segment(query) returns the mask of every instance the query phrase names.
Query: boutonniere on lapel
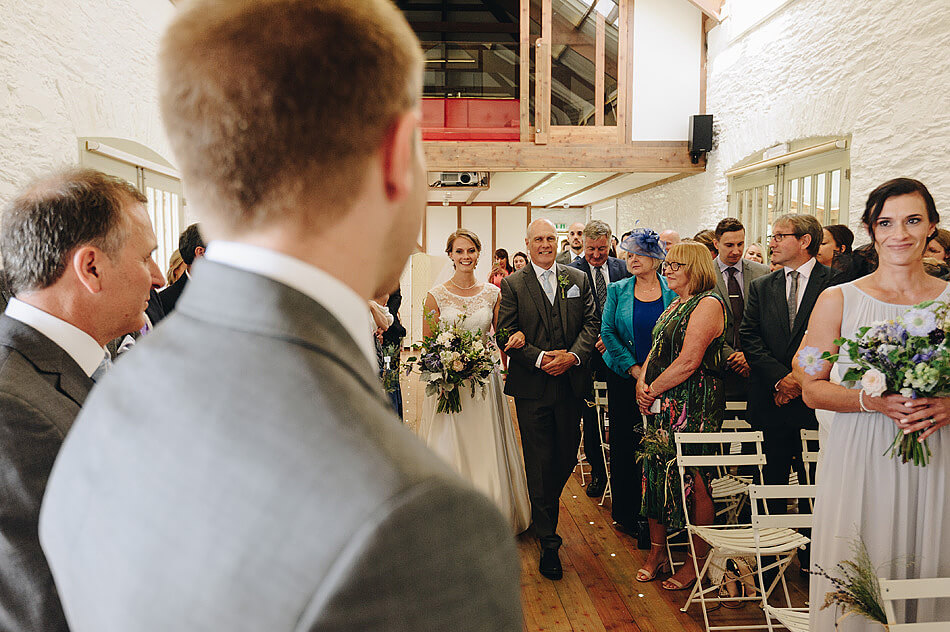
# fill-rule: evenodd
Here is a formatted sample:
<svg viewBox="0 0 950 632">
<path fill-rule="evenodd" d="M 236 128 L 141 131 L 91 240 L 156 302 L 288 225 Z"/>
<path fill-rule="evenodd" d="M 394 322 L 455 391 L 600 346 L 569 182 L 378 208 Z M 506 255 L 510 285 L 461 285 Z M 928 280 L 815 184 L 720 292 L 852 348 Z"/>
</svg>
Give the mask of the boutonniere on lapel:
<svg viewBox="0 0 950 632">
<path fill-rule="evenodd" d="M 565 273 L 562 273 L 557 276 L 557 282 L 560 288 L 561 296 L 562 299 L 566 299 L 566 294 L 569 287 L 573 284 L 569 276 Z"/>
</svg>

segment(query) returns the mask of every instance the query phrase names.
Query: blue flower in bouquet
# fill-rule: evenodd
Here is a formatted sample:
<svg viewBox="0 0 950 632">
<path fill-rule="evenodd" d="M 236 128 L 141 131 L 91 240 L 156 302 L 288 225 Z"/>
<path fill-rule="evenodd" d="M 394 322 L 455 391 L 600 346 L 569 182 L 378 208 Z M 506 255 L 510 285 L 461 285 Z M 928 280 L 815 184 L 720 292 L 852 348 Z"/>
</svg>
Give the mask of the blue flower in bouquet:
<svg viewBox="0 0 950 632">
<path fill-rule="evenodd" d="M 913 336 L 928 336 L 930 332 L 937 328 L 937 324 L 936 317 L 933 311 L 925 308 L 915 308 L 908 311 L 903 317 L 903 319 L 907 333 Z"/>
<path fill-rule="evenodd" d="M 825 362 L 820 351 L 817 347 L 809 346 L 802 348 L 797 357 L 799 366 L 808 374 L 813 376 L 820 372 L 825 367 Z"/>
<path fill-rule="evenodd" d="M 936 349 L 931 348 L 920 351 L 912 357 L 912 362 L 916 364 L 930 361 L 936 354 Z"/>
</svg>

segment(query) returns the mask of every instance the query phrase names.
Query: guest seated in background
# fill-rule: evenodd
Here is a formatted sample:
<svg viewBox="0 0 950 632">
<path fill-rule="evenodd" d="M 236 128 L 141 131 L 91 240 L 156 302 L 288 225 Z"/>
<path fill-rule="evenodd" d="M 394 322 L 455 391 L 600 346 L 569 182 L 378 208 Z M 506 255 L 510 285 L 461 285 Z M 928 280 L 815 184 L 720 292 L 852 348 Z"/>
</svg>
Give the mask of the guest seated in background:
<svg viewBox="0 0 950 632">
<path fill-rule="evenodd" d="M 677 296 L 669 287 L 659 271 L 666 253 L 655 232 L 648 229 L 636 229 L 621 242 L 621 251 L 627 253 L 626 268 L 633 276 L 607 285 L 607 297 L 601 322 L 601 336 L 605 349 L 602 360 L 611 369 L 606 373 L 611 419 L 609 441 L 612 456 L 610 474 L 611 500 L 611 514 L 619 530 L 639 538 L 643 527 L 640 523 L 642 468 L 634 455 L 639 451 L 643 420 L 636 405 L 635 388 L 642 375 L 642 368 L 652 345 L 652 331 L 660 315 Z"/>
<path fill-rule="evenodd" d="M 512 261 L 513 267 L 515 271 L 519 270 L 527 265 L 528 261 L 526 253 L 520 251 L 513 254 Z"/>
<path fill-rule="evenodd" d="M 162 285 L 163 277 L 152 257 L 157 242 L 146 210 L 147 198 L 127 181 L 87 169 L 76 169 L 47 177 L 33 184 L 5 207 L 0 225 L 0 249 L 13 295 L 0 321 L 0 496 L 0 625 L 7 632 L 63 632 L 69 628 L 38 535 L 40 505 L 55 458 L 91 388 L 111 363 L 103 347 L 109 341 L 144 324 L 144 311 L 150 288 Z"/>
<path fill-rule="evenodd" d="M 764 254 L 761 245 L 757 243 L 753 243 L 748 246 L 743 256 L 744 259 L 759 263 L 764 263 Z"/>
<path fill-rule="evenodd" d="M 176 249 L 170 257 L 165 277 L 167 286 L 173 285 L 184 273 L 187 267 L 182 258 L 179 249 Z"/>
<path fill-rule="evenodd" d="M 674 432 L 718 432 L 721 428 L 725 401 L 721 370 L 726 318 L 724 302 L 714 291 L 717 276 L 713 261 L 704 245 L 692 243 L 680 243 L 670 249 L 663 265 L 668 286 L 679 296 L 660 317 L 653 333 L 653 343 L 636 388 L 638 404 L 642 413 L 648 415 L 648 431 L 663 431 L 675 453 Z M 654 456 L 643 459 L 644 479 L 642 514 L 649 519 L 651 549 L 643 567 L 637 571 L 637 581 L 652 581 L 661 569 L 669 567 L 665 546 L 667 527 L 678 528 L 684 526 L 684 512 L 677 478 L 665 460 Z M 693 469 L 686 480 L 689 491 L 687 498 L 692 514 L 691 524 L 708 525 L 714 521 L 713 503 L 708 488 L 708 474 Z M 695 565 L 689 561 L 661 585 L 665 590 L 683 590 L 692 586 L 696 578 L 696 565 L 703 565 L 698 558 Z M 694 547 L 699 559 L 706 556 L 709 547 L 700 538 L 694 538 Z"/>
<path fill-rule="evenodd" d="M 195 260 L 204 254 L 206 244 L 200 233 L 199 227 L 197 223 L 188 226 L 179 236 L 179 253 L 186 267 L 184 273 L 171 285 L 159 292 L 159 296 L 165 315 L 170 314 L 174 309 L 190 277 L 191 270 Z"/>
<path fill-rule="evenodd" d="M 816 259 L 819 263 L 832 269 L 835 276 L 832 282 L 836 283 L 845 276 L 851 265 L 852 246 L 854 239 L 854 233 L 844 224 L 827 225 L 823 229 L 823 238 Z"/>
</svg>

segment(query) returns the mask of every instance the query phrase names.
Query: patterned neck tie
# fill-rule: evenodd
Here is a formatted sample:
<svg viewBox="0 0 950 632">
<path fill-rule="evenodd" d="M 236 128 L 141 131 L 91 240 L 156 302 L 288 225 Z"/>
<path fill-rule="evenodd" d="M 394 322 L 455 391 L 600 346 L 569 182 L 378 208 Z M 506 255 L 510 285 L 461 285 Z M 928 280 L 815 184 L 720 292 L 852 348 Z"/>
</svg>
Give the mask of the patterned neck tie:
<svg viewBox="0 0 950 632">
<path fill-rule="evenodd" d="M 595 281 L 595 285 L 599 307 L 603 310 L 607 295 L 607 290 L 602 268 L 602 266 L 597 266 L 594 273 Z"/>
<path fill-rule="evenodd" d="M 107 352 L 94 372 L 90 377 L 94 382 L 98 382 L 108 371 L 111 367 L 112 363 L 110 355 Z"/>
<path fill-rule="evenodd" d="M 790 286 L 788 298 L 788 304 L 789 324 L 790 330 L 794 329 L 794 325 L 798 309 L 798 281 L 800 274 L 798 271 L 792 271 L 788 273 L 790 280 Z"/>
<path fill-rule="evenodd" d="M 744 311 L 744 300 L 738 280 L 738 270 L 734 267 L 729 267 L 725 269 L 728 276 L 727 289 L 730 303 L 734 318 L 733 327 L 733 348 L 740 351 L 739 338 L 739 330 Z"/>
<path fill-rule="evenodd" d="M 551 276 L 553 276 L 553 270 L 547 270 L 541 273 L 541 285 L 550 303 L 553 305 L 555 301 L 555 294 L 553 286 L 551 282 Z"/>
</svg>

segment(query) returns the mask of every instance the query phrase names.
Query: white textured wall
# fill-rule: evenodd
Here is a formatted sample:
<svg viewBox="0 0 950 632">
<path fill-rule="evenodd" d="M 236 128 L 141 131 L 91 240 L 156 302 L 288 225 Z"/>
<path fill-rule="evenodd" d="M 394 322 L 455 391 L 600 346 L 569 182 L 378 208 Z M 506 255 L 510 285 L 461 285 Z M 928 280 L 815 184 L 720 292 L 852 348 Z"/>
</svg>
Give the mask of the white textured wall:
<svg viewBox="0 0 950 632">
<path fill-rule="evenodd" d="M 743 34 L 730 29 L 730 18 L 709 33 L 709 62 L 706 111 L 715 115 L 715 146 L 705 173 L 619 199 L 620 230 L 627 230 L 635 223 L 656 228 L 677 227 L 684 236 L 713 225 L 727 213 L 725 170 L 754 153 L 783 142 L 815 136 L 852 134 L 851 164 L 850 225 L 856 230 L 868 192 L 892 177 L 907 176 L 922 180 L 934 195 L 939 210 L 950 220 L 950 181 L 947 152 L 950 147 L 950 46 L 948 42 L 950 2 L 941 0 L 792 0 Z M 741 11 L 741 2 L 727 9 Z"/>
<path fill-rule="evenodd" d="M 0 86 L 0 141 L 4 151 L 0 164 L 0 201 L 6 200 L 30 179 L 55 167 L 78 163 L 78 136 L 102 136 L 129 139 L 149 147 L 169 160 L 173 159 L 161 126 L 155 86 L 155 62 L 159 36 L 176 10 L 168 0 L 67 0 L 32 2 L 21 0 L 4 0 L 0 31 Z"/>
</svg>

